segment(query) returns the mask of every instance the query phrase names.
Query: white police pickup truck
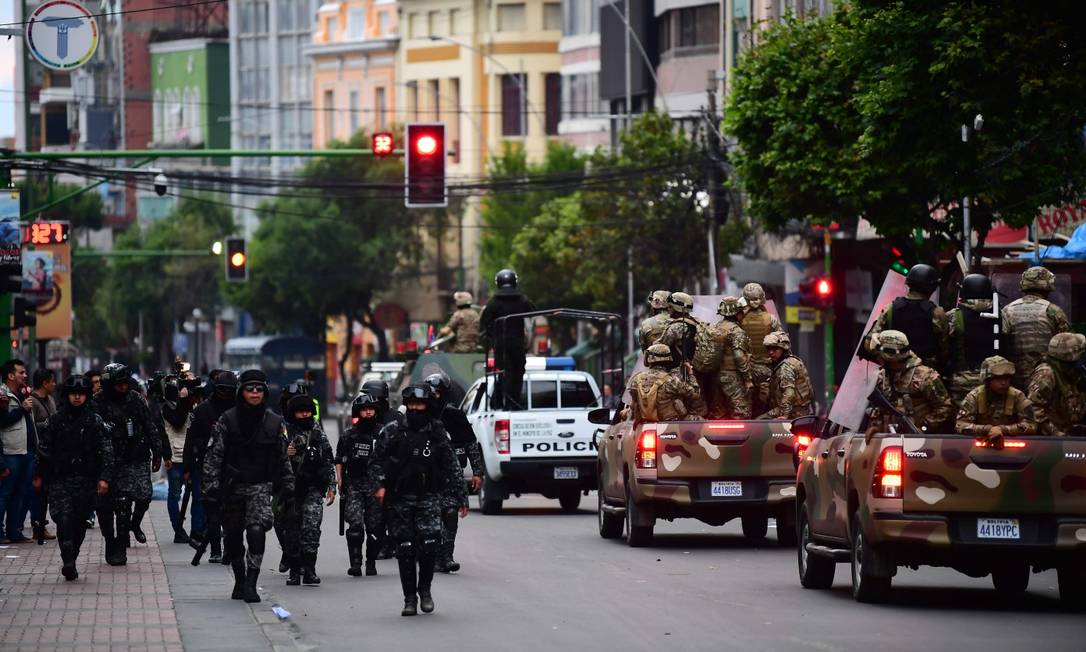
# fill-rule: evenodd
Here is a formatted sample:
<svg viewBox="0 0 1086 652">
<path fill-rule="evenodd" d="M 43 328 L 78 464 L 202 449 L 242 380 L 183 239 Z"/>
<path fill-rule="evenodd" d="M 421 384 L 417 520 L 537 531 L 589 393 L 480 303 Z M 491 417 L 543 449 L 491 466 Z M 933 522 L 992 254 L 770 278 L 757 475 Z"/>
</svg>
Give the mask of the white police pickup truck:
<svg viewBox="0 0 1086 652">
<path fill-rule="evenodd" d="M 499 514 L 507 497 L 524 493 L 539 493 L 549 498 L 557 498 L 562 508 L 571 511 L 578 507 L 582 494 L 596 488 L 597 439 L 603 428 L 588 422 L 588 412 L 601 404 L 600 390 L 591 374 L 573 369 L 573 359 L 565 357 L 539 358 L 528 357 L 521 397 L 526 400 L 527 409 L 514 411 L 495 410 L 491 406 L 497 376 L 490 375 L 478 380 L 469 388 L 461 405 L 481 445 L 486 471 L 480 495 L 481 510 L 485 514 Z"/>
</svg>

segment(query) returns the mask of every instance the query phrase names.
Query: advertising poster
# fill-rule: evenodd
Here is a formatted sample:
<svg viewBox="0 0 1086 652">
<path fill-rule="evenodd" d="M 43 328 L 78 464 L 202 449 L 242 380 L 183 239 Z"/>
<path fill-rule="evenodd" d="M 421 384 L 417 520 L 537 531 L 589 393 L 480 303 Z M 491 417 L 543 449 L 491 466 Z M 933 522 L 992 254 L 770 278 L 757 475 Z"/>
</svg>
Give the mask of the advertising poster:
<svg viewBox="0 0 1086 652">
<path fill-rule="evenodd" d="M 19 224 L 20 214 L 20 193 L 15 190 L 6 190 L 0 193 L 0 265 L 21 265 L 21 256 L 22 234 Z"/>
</svg>

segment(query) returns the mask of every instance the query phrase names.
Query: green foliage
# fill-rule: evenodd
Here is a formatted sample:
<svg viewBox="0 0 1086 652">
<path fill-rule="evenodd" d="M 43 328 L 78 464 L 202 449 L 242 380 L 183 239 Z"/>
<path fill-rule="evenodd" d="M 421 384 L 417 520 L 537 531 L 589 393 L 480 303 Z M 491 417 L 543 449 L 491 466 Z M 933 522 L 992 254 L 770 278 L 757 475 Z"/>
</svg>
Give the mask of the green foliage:
<svg viewBox="0 0 1086 652">
<path fill-rule="evenodd" d="M 1081 29 L 1086 13 L 1081 3 L 1067 0 L 1039 4 L 1000 0 L 985 3 L 939 0 L 856 0 L 829 17 L 803 21 L 789 20 L 767 30 L 757 46 L 741 57 L 728 105 L 725 128 L 739 143 L 732 160 L 749 196 L 751 213 L 775 228 L 796 217 L 822 223 L 863 215 L 885 236 L 901 236 L 920 226 L 936 237 L 955 238 L 960 231 L 960 196 L 975 197 L 974 225 L 983 236 L 996 218 L 1015 226 L 1027 225 L 1042 207 L 1082 196 L 1086 175 L 1082 127 L 1086 122 L 1086 40 Z M 963 145 L 959 130 L 979 113 L 984 116 L 984 129 Z M 930 217 L 948 209 L 950 220 Z"/>
<path fill-rule="evenodd" d="M 36 220 L 51 221 L 68 221 L 73 229 L 101 229 L 103 224 L 103 204 L 97 188 L 81 193 L 64 202 L 37 215 L 31 217 Z M 81 189 L 83 186 L 71 184 L 55 183 L 50 196 L 49 185 L 46 180 L 35 178 L 28 187 L 27 182 L 20 182 L 17 186 L 21 191 L 22 211 L 24 215 L 38 207 L 49 203 L 49 198 L 58 199 Z"/>
</svg>

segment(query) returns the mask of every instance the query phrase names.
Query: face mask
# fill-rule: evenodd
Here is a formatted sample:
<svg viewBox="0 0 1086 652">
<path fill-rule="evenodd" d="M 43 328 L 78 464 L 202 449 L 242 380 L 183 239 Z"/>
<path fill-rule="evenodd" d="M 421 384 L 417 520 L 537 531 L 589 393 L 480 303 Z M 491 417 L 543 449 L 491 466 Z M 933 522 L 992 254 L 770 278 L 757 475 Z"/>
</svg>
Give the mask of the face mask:
<svg viewBox="0 0 1086 652">
<path fill-rule="evenodd" d="M 428 424 L 431 418 L 427 410 L 408 410 L 406 414 L 406 421 L 409 426 L 414 429 L 418 429 L 423 427 Z"/>
</svg>

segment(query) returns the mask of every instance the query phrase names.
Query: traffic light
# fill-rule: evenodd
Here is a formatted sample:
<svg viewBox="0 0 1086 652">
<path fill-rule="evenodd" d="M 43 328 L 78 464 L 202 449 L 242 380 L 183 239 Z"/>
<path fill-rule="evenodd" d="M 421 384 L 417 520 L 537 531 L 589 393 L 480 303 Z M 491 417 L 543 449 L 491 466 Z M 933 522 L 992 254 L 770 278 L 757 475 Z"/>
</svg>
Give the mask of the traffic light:
<svg viewBox="0 0 1086 652">
<path fill-rule="evenodd" d="M 894 257 L 894 261 L 891 265 L 892 269 L 902 275 L 907 275 L 909 267 L 907 266 L 903 252 L 896 246 L 891 246 L 891 252 Z"/>
<path fill-rule="evenodd" d="M 800 282 L 799 287 L 799 302 L 802 306 L 820 309 L 827 309 L 833 306 L 833 293 L 832 282 L 829 277 L 815 277 Z"/>
<path fill-rule="evenodd" d="M 37 320 L 36 308 L 34 304 L 19 295 L 14 298 L 12 313 L 13 321 L 13 328 L 18 329 L 25 327 L 32 327 L 36 326 Z"/>
<path fill-rule="evenodd" d="M 371 143 L 371 147 L 374 155 L 381 157 L 387 156 L 393 153 L 394 149 L 394 136 L 390 133 L 379 132 L 372 135 Z"/>
<path fill-rule="evenodd" d="M 446 183 L 446 147 L 444 123 L 411 123 L 406 126 L 405 207 L 444 207 L 448 205 Z"/>
<path fill-rule="evenodd" d="M 248 261 L 246 249 L 246 242 L 244 238 L 227 238 L 225 242 L 226 278 L 227 282 L 244 282 L 248 280 L 248 270 L 247 265 Z"/>
</svg>

